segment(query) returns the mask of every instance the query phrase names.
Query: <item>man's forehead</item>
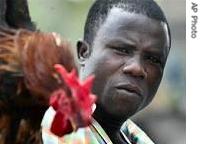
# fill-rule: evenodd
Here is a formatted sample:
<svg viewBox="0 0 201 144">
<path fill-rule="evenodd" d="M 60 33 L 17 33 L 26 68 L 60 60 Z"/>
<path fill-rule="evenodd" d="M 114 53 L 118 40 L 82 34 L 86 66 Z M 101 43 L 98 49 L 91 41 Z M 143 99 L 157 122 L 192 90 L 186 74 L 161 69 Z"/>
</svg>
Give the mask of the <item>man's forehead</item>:
<svg viewBox="0 0 201 144">
<path fill-rule="evenodd" d="M 108 13 L 107 17 L 104 22 L 104 23 L 108 22 L 106 23 L 112 23 L 110 22 L 114 23 L 115 21 L 119 21 L 119 18 L 129 17 L 132 18 L 133 17 L 133 13 L 126 11 L 122 8 L 118 7 L 113 7 L 113 9 L 112 7 Z"/>
<path fill-rule="evenodd" d="M 160 25 L 161 27 L 165 33 L 168 44 L 170 41 L 168 30 L 168 27 L 166 23 L 161 21 L 160 21 L 150 18 L 147 16 L 146 15 L 133 12 L 126 11 L 125 9 L 116 6 L 116 7 L 111 8 L 111 9 L 108 14 L 107 17 L 103 23 L 99 28 L 98 33 L 101 31 L 101 28 L 106 28 L 106 29 L 112 25 L 114 29 L 115 30 L 115 28 L 122 27 L 123 29 L 124 25 L 126 29 L 126 22 L 134 22 L 138 24 L 139 25 L 144 25 L 147 20 L 149 20 L 149 23 L 154 26 L 153 22 L 154 23 L 156 23 L 160 24 L 158 25 L 155 25 L 155 28 L 158 29 L 158 26 Z M 145 28 L 141 29 L 142 31 L 146 31 L 146 27 L 143 27 Z M 109 28 L 110 30 L 112 29 L 110 28 Z M 116 31 L 112 31 L 115 32 L 117 32 Z M 130 25 L 133 26 L 135 25 Z M 169 48 L 169 43 L 168 46 Z"/>
</svg>

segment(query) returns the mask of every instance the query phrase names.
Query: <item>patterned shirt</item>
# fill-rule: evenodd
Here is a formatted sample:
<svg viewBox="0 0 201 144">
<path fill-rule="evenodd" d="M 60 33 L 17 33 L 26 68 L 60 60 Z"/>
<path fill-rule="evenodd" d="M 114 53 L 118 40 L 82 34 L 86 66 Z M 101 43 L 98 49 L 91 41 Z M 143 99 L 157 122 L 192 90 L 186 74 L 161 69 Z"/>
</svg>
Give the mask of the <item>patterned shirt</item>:
<svg viewBox="0 0 201 144">
<path fill-rule="evenodd" d="M 43 143 L 46 144 L 113 144 L 109 137 L 104 130 L 95 119 L 92 120 L 92 124 L 89 127 L 83 128 L 78 129 L 77 131 L 62 137 L 58 137 L 53 134 L 49 131 L 51 123 L 55 114 L 55 111 L 50 107 L 45 114 L 45 115 L 42 122 L 42 135 Z M 148 136 L 133 122 L 129 119 L 122 125 L 122 126 L 120 131 L 125 141 L 129 144 L 154 144 Z"/>
</svg>

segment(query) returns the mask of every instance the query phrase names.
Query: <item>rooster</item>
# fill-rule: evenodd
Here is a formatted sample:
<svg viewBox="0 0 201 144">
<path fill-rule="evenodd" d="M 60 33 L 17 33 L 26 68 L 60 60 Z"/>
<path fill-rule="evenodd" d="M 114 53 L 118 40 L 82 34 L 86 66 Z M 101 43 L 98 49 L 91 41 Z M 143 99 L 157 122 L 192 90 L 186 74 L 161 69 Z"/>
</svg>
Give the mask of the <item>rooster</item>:
<svg viewBox="0 0 201 144">
<path fill-rule="evenodd" d="M 11 144 L 22 144 L 26 143 L 33 144 L 38 144 L 42 143 L 41 137 L 40 124 L 45 111 L 48 107 L 49 97 L 51 93 L 58 89 L 62 84 L 60 81 L 59 76 L 54 69 L 54 64 L 62 64 L 67 71 L 71 71 L 73 69 L 77 70 L 71 47 L 69 43 L 64 41 L 56 33 L 43 33 L 35 30 L 35 32 L 23 29 L 15 29 L 0 27 L 0 144 L 6 143 Z"/>
</svg>

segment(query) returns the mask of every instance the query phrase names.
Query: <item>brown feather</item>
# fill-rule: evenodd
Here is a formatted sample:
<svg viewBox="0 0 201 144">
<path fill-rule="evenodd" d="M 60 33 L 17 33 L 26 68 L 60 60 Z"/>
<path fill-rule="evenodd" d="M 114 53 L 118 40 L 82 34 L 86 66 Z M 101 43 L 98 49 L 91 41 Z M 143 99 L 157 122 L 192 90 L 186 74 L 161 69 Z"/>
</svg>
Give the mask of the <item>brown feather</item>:
<svg viewBox="0 0 201 144">
<path fill-rule="evenodd" d="M 58 80 L 58 76 L 53 69 L 53 65 L 58 63 L 64 65 L 67 70 L 70 71 L 74 68 L 77 70 L 72 51 L 70 44 L 61 39 L 58 35 L 51 33 L 33 32 L 28 30 L 22 29 L 17 30 L 13 29 L 0 27 L 0 123 L 4 123 L 5 127 L 0 124 L 0 144 L 2 141 L 6 141 L 6 143 L 24 143 L 28 141 L 33 141 L 33 143 L 39 143 L 40 139 L 40 123 L 43 116 L 44 112 L 48 106 L 49 96 L 52 92 L 60 86 L 60 84 Z M 10 139 L 14 139 L 11 142 Z"/>
</svg>

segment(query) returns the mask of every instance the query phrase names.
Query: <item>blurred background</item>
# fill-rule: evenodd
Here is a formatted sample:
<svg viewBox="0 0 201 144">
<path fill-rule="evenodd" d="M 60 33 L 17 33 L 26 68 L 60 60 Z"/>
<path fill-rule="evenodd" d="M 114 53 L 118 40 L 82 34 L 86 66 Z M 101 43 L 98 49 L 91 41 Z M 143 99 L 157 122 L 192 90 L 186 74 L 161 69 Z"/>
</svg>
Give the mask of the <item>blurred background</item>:
<svg viewBox="0 0 201 144">
<path fill-rule="evenodd" d="M 172 36 L 172 45 L 167 64 L 166 65 L 164 76 L 159 90 L 155 98 L 151 104 L 144 110 L 140 112 L 132 118 L 154 141 L 157 144 L 186 144 L 186 95 L 185 91 L 186 87 L 186 54 L 185 29 L 186 25 L 185 24 L 186 20 L 185 19 L 186 15 L 185 10 L 185 0 L 156 0 L 160 6 L 161 6 L 165 13 L 170 25 Z M 94 0 L 29 0 L 30 11 L 32 19 L 36 24 L 39 29 L 46 32 L 57 32 L 71 42 L 74 47 L 76 46 L 76 41 L 82 38 L 83 34 L 84 25 L 87 13 L 89 8 L 93 1 Z"/>
</svg>

